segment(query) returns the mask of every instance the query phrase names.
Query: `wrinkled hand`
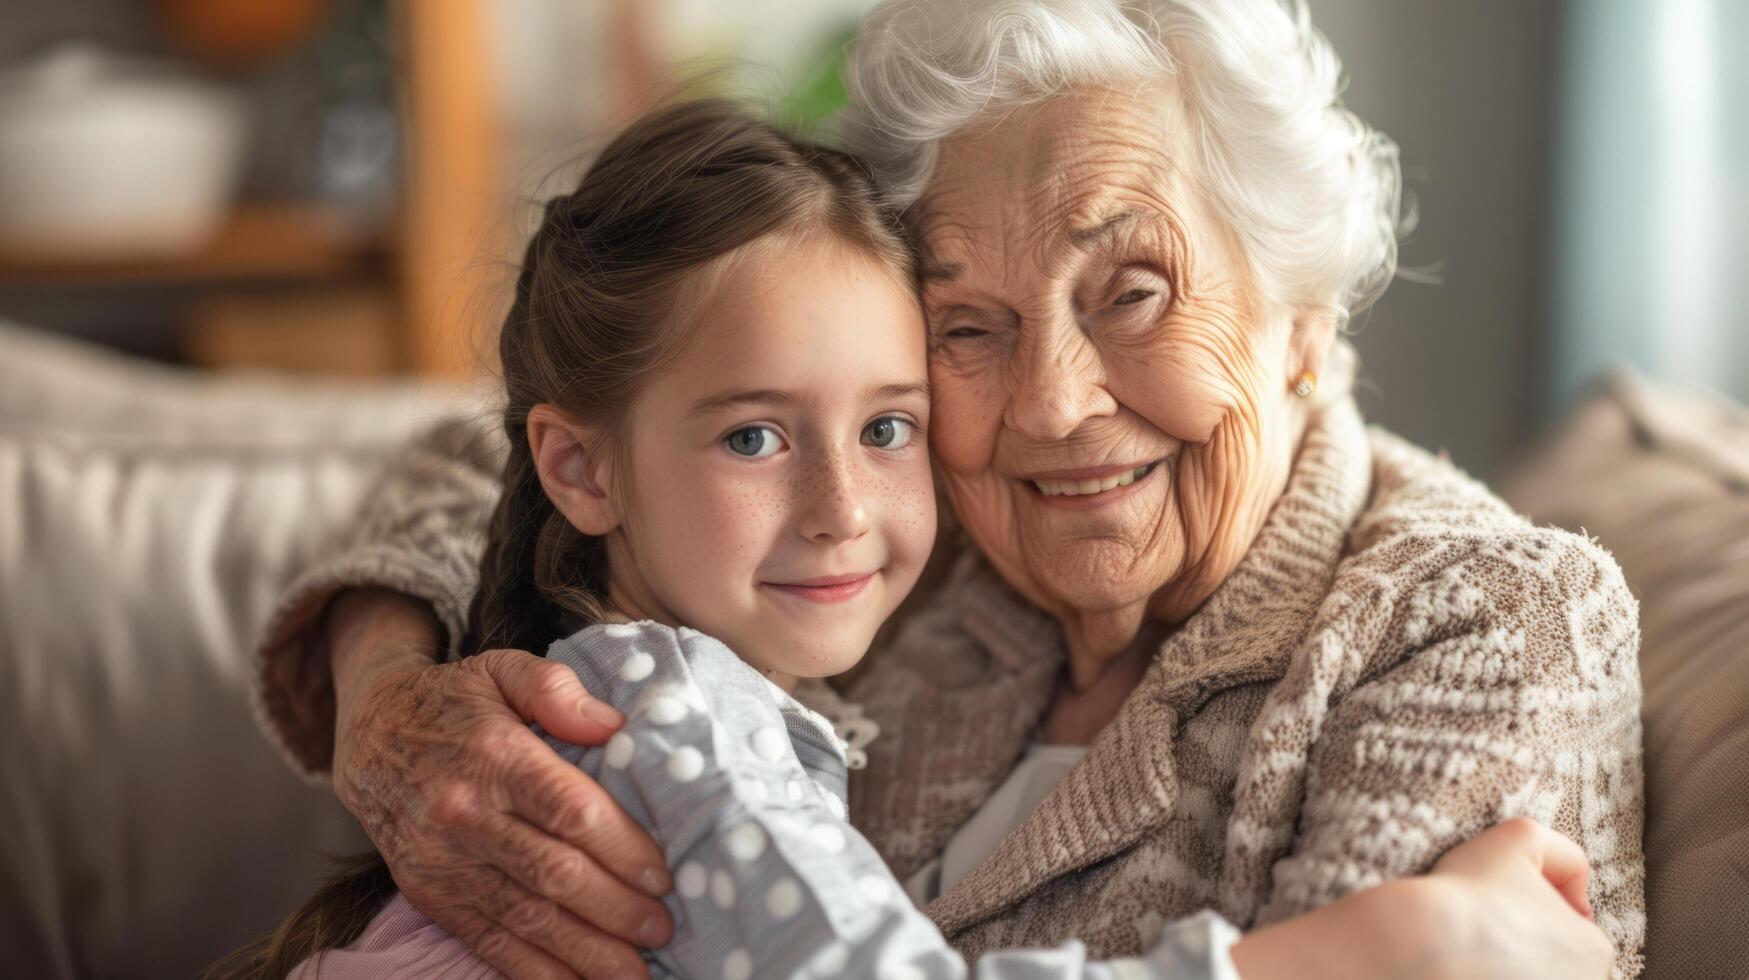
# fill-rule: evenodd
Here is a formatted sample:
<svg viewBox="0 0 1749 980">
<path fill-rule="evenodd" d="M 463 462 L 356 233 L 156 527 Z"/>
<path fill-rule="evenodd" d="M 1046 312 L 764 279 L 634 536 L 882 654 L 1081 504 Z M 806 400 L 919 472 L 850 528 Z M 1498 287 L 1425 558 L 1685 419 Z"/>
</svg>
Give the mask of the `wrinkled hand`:
<svg viewBox="0 0 1749 980">
<path fill-rule="evenodd" d="M 380 641 L 382 634 L 331 629 L 336 659 L 337 733 L 333 772 L 336 794 L 363 825 L 410 902 L 500 970 L 514 977 L 636 977 L 648 974 L 636 946 L 659 947 L 671 938 L 672 922 L 658 900 L 671 886 L 661 852 L 645 831 L 582 771 L 563 760 L 526 726 L 531 721 L 568 742 L 599 745 L 624 723 L 618 712 L 588 696 L 572 670 L 521 651 L 495 650 L 455 663 L 433 665 L 427 656 L 371 653 L 371 667 L 340 678 L 341 644 Z"/>
</svg>

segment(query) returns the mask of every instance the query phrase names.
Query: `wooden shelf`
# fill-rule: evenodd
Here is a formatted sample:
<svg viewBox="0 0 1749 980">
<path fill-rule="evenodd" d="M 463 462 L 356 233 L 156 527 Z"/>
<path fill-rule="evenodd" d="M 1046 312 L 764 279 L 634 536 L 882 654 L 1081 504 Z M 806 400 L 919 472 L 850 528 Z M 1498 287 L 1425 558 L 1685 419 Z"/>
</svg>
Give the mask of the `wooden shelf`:
<svg viewBox="0 0 1749 980">
<path fill-rule="evenodd" d="M 318 209 L 288 205 L 247 205 L 239 208 L 206 245 L 189 254 L 159 259 L 47 258 L 0 246 L 0 286 L 52 287 L 205 284 L 218 282 L 320 280 L 382 273 L 387 246 L 384 241 L 348 242 L 333 233 L 331 222 Z"/>
<path fill-rule="evenodd" d="M 207 244 L 186 255 L 157 259 L 92 256 L 49 256 L 0 241 L 0 289 L 45 305 L 61 295 L 164 288 L 163 306 L 176 307 L 192 358 L 204 364 L 329 372 L 409 371 L 428 377 L 473 377 L 488 369 L 496 343 L 481 338 L 502 313 L 492 305 L 507 299 L 498 258 L 508 252 L 499 215 L 507 199 L 500 145 L 504 137 L 485 26 L 498 9 L 490 0 L 388 0 L 398 50 L 394 70 L 402 128 L 403 179 L 395 224 L 371 241 L 349 240 L 319 207 L 243 202 Z M 630 11 L 639 0 L 612 0 Z"/>
</svg>

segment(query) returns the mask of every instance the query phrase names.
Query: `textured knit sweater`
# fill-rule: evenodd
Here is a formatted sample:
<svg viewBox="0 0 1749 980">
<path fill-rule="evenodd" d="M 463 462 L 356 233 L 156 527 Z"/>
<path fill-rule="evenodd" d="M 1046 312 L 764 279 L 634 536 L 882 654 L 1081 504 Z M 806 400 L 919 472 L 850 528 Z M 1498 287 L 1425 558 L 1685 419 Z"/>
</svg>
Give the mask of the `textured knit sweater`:
<svg viewBox="0 0 1749 980">
<path fill-rule="evenodd" d="M 1638 974 L 1644 927 L 1637 606 L 1611 557 L 1587 537 L 1532 525 L 1446 461 L 1363 424 L 1350 400 L 1327 407 L 1309 427 L 1283 495 L 1234 572 L 1159 648 L 1145 676 L 1081 761 L 991 856 L 925 909 L 964 954 L 1080 938 L 1097 958 L 1140 954 L 1168 922 L 1210 907 L 1243 929 L 1282 920 L 1389 879 L 1423 873 L 1447 850 L 1509 816 L 1531 816 L 1578 841 L 1589 858 L 1596 920 L 1617 947 L 1617 977 Z M 901 879 L 937 855 L 1022 756 L 1064 675 L 1065 649 L 1057 623 L 1019 597 L 968 547 L 945 585 L 921 604 L 843 690 L 805 684 L 802 699 L 831 718 L 864 713 L 880 729 L 850 787 L 852 817 Z M 433 601 L 452 638 L 460 634 L 495 481 L 496 443 L 480 423 L 455 423 L 415 449 L 372 498 L 357 540 L 292 588 L 262 647 L 258 704 L 265 726 L 304 772 L 319 776 L 332 754 L 332 708 L 324 657 L 312 647 L 317 613 L 339 587 L 383 584 Z"/>
</svg>

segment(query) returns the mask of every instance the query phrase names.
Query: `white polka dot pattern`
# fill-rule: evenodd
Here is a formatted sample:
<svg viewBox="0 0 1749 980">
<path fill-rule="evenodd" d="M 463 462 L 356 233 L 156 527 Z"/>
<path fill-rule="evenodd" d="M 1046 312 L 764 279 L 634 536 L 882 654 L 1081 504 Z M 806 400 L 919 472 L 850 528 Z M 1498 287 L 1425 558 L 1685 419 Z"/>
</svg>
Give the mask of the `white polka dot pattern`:
<svg viewBox="0 0 1749 980">
<path fill-rule="evenodd" d="M 650 721 L 659 725 L 672 725 L 683 719 L 688 713 L 686 705 L 678 698 L 664 695 L 653 698 L 648 702 L 645 712 Z"/>
<path fill-rule="evenodd" d="M 809 838 L 816 846 L 829 853 L 839 853 L 846 847 L 846 839 L 844 833 L 836 824 L 819 823 L 811 827 L 809 831 Z"/>
<path fill-rule="evenodd" d="M 771 916 L 780 921 L 788 920 L 801 910 L 803 899 L 801 888 L 794 878 L 783 878 L 774 884 L 766 893 L 766 907 Z"/>
<path fill-rule="evenodd" d="M 655 664 L 654 658 L 646 652 L 638 651 L 629 656 L 621 667 L 620 676 L 625 681 L 634 683 L 642 681 L 649 677 L 654 670 Z"/>
<path fill-rule="evenodd" d="M 775 728 L 767 727 L 755 732 L 751 740 L 754 751 L 763 759 L 770 761 L 776 761 L 789 751 L 790 745 L 787 734 Z"/>
<path fill-rule="evenodd" d="M 675 885 L 682 897 L 688 899 L 697 899 L 705 893 L 707 886 L 707 874 L 704 868 L 696 862 L 688 861 L 681 866 L 675 876 Z"/>
<path fill-rule="evenodd" d="M 845 801 L 830 789 L 846 776 L 842 766 L 795 750 L 795 726 L 799 719 L 824 732 L 824 723 L 810 715 L 787 714 L 786 702 L 751 696 L 731 672 L 744 667 L 725 646 L 678 630 L 680 660 L 665 637 L 594 661 L 597 673 L 585 675 L 586 686 L 610 692 L 609 702 L 625 710 L 629 722 L 597 752 L 592 774 L 667 846 L 683 845 L 674 854 L 674 893 L 685 913 L 677 918 L 678 935 L 666 950 L 674 974 L 724 980 L 756 980 L 785 970 L 802 980 L 870 975 L 887 980 L 922 980 L 936 963 L 954 963 L 954 954 L 914 908 L 882 865 L 844 823 Z M 720 657 L 708 667 L 693 657 Z"/>
<path fill-rule="evenodd" d="M 884 902 L 890 897 L 891 891 L 888 880 L 876 875 L 865 875 L 858 879 L 857 886 L 867 900 L 877 904 Z"/>
<path fill-rule="evenodd" d="M 712 901 L 720 908 L 726 910 L 734 907 L 736 892 L 733 879 L 725 872 L 720 869 L 711 874 L 710 883 L 710 893 Z"/>
<path fill-rule="evenodd" d="M 742 862 L 750 862 L 756 859 L 764 852 L 767 842 L 766 833 L 756 824 L 750 822 L 739 825 L 724 836 L 724 846 L 733 857 Z"/>
<path fill-rule="evenodd" d="M 843 943 L 834 941 L 819 951 L 810 962 L 809 967 L 815 976 L 824 978 L 838 975 L 844 968 L 848 959 L 849 951 Z"/>
<path fill-rule="evenodd" d="M 693 781 L 704 771 L 704 761 L 700 751 L 690 746 L 681 746 L 669 754 L 666 769 L 668 776 L 677 782 L 685 783 Z"/>
<path fill-rule="evenodd" d="M 611 736 L 606 745 L 604 751 L 603 760 L 606 766 L 615 769 L 624 769 L 629 763 L 633 755 L 635 744 L 634 739 L 624 731 L 620 731 Z"/>
</svg>

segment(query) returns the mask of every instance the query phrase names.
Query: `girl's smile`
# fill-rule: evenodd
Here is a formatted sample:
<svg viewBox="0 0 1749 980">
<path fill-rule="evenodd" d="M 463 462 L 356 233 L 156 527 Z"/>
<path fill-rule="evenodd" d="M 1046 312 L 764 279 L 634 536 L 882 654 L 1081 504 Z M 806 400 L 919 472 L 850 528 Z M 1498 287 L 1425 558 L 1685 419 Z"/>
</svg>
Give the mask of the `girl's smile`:
<svg viewBox="0 0 1749 980">
<path fill-rule="evenodd" d="M 781 593 L 819 604 L 834 604 L 848 601 L 860 594 L 879 571 L 874 572 L 824 576 L 792 582 L 765 582 L 761 584 Z"/>
</svg>

